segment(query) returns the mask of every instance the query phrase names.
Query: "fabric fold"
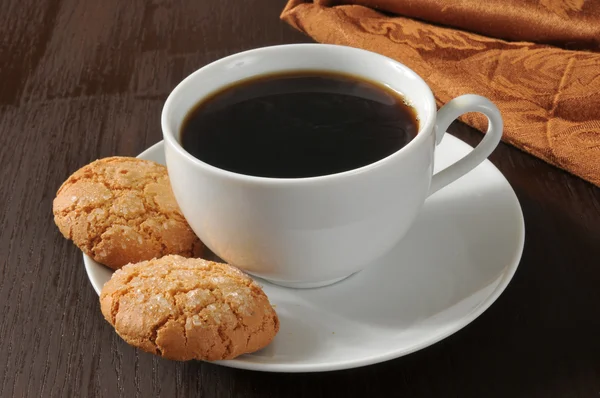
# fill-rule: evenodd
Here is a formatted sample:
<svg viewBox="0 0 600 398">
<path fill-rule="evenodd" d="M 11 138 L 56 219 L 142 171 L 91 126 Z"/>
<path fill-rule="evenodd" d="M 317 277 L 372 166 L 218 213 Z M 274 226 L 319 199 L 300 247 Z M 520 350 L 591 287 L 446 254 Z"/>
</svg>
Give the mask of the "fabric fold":
<svg viewBox="0 0 600 398">
<path fill-rule="evenodd" d="M 338 5 L 362 5 L 379 11 L 391 13 L 497 38 L 514 41 L 526 41 L 549 44 L 572 49 L 587 49 L 595 51 L 600 50 L 600 1 L 586 0 L 443 0 L 315 0 L 315 4 L 331 7 Z"/>
<path fill-rule="evenodd" d="M 600 54 L 592 51 L 574 51 L 526 41 L 512 42 L 433 24 L 402 16 L 391 16 L 375 9 L 393 12 L 390 0 L 354 0 L 374 8 L 331 0 L 314 2 L 299 0 L 291 0 L 281 14 L 282 19 L 319 42 L 359 47 L 391 57 L 413 69 L 428 82 L 440 106 L 460 94 L 473 93 L 488 97 L 499 107 L 505 120 L 504 141 L 600 186 L 600 69 Z M 468 113 L 461 120 L 484 132 L 488 123 L 482 115 Z M 432 0 L 411 1 L 401 2 L 413 4 L 432 3 Z M 453 0 L 447 4 L 460 2 Z"/>
</svg>

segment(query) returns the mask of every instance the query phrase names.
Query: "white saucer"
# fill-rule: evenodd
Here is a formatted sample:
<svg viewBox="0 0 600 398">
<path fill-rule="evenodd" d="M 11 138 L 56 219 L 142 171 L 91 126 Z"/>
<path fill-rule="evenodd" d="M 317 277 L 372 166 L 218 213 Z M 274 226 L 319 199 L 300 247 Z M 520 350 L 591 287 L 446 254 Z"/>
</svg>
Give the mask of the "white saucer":
<svg viewBox="0 0 600 398">
<path fill-rule="evenodd" d="M 504 176 L 487 160 L 474 170 L 428 199 L 419 218 L 407 236 L 389 253 L 366 270 L 328 287 L 300 290 L 285 288 L 259 280 L 280 318 L 281 328 L 273 343 L 261 351 L 218 363 L 231 367 L 273 372 L 314 372 L 351 368 L 380 362 L 399 357 L 426 347 L 452 334 L 468 324 L 488 308 L 504 290 L 515 272 L 522 253 L 524 238 L 524 224 L 520 204 Z M 470 146 L 447 134 L 436 152 L 436 169 L 445 167 L 471 150 Z M 86 272 L 97 293 L 111 276 L 111 270 L 84 255 Z M 164 163 L 163 143 L 159 142 L 138 157 Z"/>
</svg>

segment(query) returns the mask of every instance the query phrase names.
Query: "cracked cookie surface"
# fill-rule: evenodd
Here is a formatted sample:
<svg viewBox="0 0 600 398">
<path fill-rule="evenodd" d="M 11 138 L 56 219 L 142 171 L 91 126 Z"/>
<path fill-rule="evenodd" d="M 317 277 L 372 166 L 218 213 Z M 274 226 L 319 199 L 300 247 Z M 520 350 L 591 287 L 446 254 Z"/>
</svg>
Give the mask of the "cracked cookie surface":
<svg viewBox="0 0 600 398">
<path fill-rule="evenodd" d="M 54 220 L 60 231 L 67 239 L 71 239 L 82 251 L 97 261 L 115 270 L 130 262 L 137 262 L 172 254 L 177 254 L 187 257 L 195 257 L 201 254 L 203 246 L 189 226 L 178 206 L 172 192 L 166 168 L 154 162 L 129 157 L 111 157 L 95 161 L 83 167 L 70 176 L 59 189 L 53 203 Z"/>
<path fill-rule="evenodd" d="M 232 266 L 200 259 L 185 258 L 177 255 L 170 255 L 161 258 L 128 265 L 115 272 L 110 280 L 104 285 L 100 297 L 101 310 L 105 318 L 126 342 L 143 350 L 173 360 L 213 360 L 232 359 L 242 354 L 257 351 L 270 343 L 279 329 L 279 320 L 267 297 L 259 286 L 250 278 Z"/>
</svg>

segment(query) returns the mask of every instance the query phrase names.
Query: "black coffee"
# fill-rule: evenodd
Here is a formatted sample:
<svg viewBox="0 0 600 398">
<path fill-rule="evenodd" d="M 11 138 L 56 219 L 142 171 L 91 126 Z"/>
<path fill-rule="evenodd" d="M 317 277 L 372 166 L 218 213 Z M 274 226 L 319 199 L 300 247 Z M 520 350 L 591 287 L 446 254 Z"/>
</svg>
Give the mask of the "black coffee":
<svg viewBox="0 0 600 398">
<path fill-rule="evenodd" d="M 195 157 L 218 168 L 246 175 L 281 178 L 296 178 L 320 176 L 352 170 L 375 162 L 399 150 L 414 138 L 418 130 L 418 123 L 414 109 L 407 105 L 400 94 L 385 87 L 356 77 L 322 72 L 298 72 L 268 75 L 239 82 L 216 92 L 193 108 L 186 117 L 181 132 L 182 147 Z"/>
</svg>

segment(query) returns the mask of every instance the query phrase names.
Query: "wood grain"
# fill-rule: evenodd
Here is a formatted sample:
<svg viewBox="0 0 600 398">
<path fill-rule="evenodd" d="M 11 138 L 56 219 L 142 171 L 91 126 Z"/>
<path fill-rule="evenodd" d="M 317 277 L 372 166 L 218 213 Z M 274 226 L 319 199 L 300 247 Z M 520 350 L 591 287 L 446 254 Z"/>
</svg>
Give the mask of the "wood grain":
<svg viewBox="0 0 600 398">
<path fill-rule="evenodd" d="M 199 362 L 177 363 L 159 359 L 125 345 L 101 316 L 97 298 L 86 276 L 79 251 L 59 234 L 52 221 L 51 202 L 58 187 L 71 172 L 96 158 L 112 155 L 135 155 L 160 139 L 159 115 L 166 96 L 182 78 L 208 62 L 245 49 L 281 43 L 308 41 L 277 19 L 285 0 L 126 1 L 56 0 L 4 0 L 0 18 L 0 397 L 122 396 L 127 397 L 168 396 L 270 397 L 383 396 L 389 387 L 395 395 L 461 397 L 591 397 L 600 394 L 600 189 L 504 144 L 491 157 L 515 189 L 523 207 L 527 231 L 525 251 L 521 265 L 510 287 L 486 313 L 460 332 L 438 344 L 406 357 L 365 368 L 330 373 L 290 375 L 240 371 Z M 480 134 L 458 123 L 450 131 L 473 145 L 480 139 Z"/>
</svg>

